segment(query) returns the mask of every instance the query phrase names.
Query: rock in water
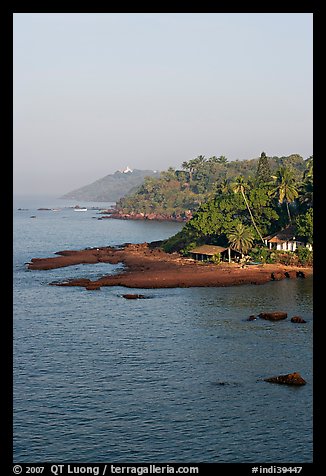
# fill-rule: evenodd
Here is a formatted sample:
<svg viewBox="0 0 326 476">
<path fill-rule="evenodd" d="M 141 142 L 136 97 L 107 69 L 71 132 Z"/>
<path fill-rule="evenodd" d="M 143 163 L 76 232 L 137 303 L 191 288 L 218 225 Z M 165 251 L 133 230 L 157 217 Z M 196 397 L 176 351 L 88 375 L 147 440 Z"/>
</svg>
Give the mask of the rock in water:
<svg viewBox="0 0 326 476">
<path fill-rule="evenodd" d="M 86 290 L 99 290 L 101 289 L 100 285 L 91 283 L 92 284 L 90 284 L 86 286 Z"/>
<path fill-rule="evenodd" d="M 306 381 L 302 378 L 300 374 L 296 372 L 293 373 L 284 375 L 282 375 L 268 378 L 264 379 L 264 381 L 274 383 L 290 385 L 305 385 Z"/>
<path fill-rule="evenodd" d="M 144 295 L 140 294 L 125 294 L 122 296 L 126 299 L 144 299 L 145 297 Z"/>
<path fill-rule="evenodd" d="M 250 315 L 247 319 L 247 321 L 251 321 L 256 320 L 256 316 L 254 315 Z"/>
<path fill-rule="evenodd" d="M 258 316 L 263 319 L 267 320 L 271 320 L 273 321 L 285 319 L 287 318 L 287 313 L 285 312 L 267 312 L 265 313 L 260 313 Z"/>
<path fill-rule="evenodd" d="M 296 323 L 306 323 L 306 321 L 302 318 L 299 316 L 295 316 L 291 318 L 291 322 Z"/>
</svg>

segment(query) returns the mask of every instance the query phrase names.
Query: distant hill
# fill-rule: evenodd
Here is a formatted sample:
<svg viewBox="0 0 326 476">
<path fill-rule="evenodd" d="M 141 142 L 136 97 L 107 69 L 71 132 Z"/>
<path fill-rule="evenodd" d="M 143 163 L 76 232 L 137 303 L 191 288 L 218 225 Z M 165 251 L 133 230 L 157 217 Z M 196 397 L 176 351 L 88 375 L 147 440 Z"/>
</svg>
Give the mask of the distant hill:
<svg viewBox="0 0 326 476">
<path fill-rule="evenodd" d="M 59 198 L 66 199 L 73 199 L 86 201 L 115 202 L 130 193 L 135 192 L 138 187 L 144 182 L 145 177 L 159 177 L 161 173 L 151 170 L 140 170 L 136 169 L 132 170 L 128 167 L 123 171 L 117 171 L 104 177 L 99 179 L 92 183 L 67 193 Z"/>
</svg>

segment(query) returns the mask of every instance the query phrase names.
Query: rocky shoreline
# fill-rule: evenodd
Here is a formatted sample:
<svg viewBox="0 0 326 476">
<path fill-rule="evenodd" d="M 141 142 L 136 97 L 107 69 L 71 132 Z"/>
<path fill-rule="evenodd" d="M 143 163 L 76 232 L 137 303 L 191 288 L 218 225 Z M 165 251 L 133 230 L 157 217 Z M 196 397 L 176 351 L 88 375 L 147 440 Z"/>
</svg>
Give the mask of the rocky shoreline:
<svg viewBox="0 0 326 476">
<path fill-rule="evenodd" d="M 248 284 L 262 284 L 272 281 L 283 279 L 305 278 L 313 274 L 312 268 L 306 268 L 273 264 L 265 264 L 241 266 L 235 263 L 221 263 L 217 265 L 199 262 L 182 257 L 176 253 L 168 254 L 161 250 L 157 243 L 142 243 L 140 244 L 126 244 L 120 247 L 105 247 L 80 250 L 70 250 L 58 251 L 55 257 L 45 258 L 34 258 L 26 266 L 31 270 L 47 270 L 85 263 L 89 264 L 102 262 L 113 264 L 124 263 L 124 269 L 117 274 L 104 276 L 96 280 L 84 279 L 74 279 L 62 282 L 50 283 L 59 286 L 81 286 L 91 290 L 99 289 L 103 286 L 122 286 L 132 288 L 152 289 L 157 288 L 192 287 L 218 287 Z"/>
<path fill-rule="evenodd" d="M 109 211 L 109 214 L 102 215 L 101 219 L 105 218 L 129 220 L 151 220 L 162 221 L 183 222 L 187 222 L 192 218 L 192 214 L 190 213 L 183 215 L 170 215 L 155 213 L 124 213 L 120 211 L 114 209 Z"/>
</svg>

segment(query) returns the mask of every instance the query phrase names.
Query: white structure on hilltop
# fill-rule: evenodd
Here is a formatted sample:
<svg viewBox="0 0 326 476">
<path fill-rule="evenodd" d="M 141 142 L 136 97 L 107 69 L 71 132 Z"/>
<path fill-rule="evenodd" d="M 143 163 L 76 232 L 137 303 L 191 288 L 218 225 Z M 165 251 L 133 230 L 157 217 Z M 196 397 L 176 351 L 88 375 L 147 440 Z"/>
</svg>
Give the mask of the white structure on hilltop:
<svg viewBox="0 0 326 476">
<path fill-rule="evenodd" d="M 123 171 L 122 169 L 122 173 L 124 173 L 133 172 L 133 171 L 128 165 Z"/>
</svg>

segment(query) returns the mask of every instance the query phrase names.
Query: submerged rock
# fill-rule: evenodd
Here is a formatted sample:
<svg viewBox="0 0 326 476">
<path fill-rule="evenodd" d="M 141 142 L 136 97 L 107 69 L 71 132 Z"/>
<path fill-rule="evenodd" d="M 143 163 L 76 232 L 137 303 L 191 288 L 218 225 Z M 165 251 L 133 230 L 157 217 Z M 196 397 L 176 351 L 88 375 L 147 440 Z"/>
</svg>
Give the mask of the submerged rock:
<svg viewBox="0 0 326 476">
<path fill-rule="evenodd" d="M 291 318 L 291 322 L 296 323 L 306 323 L 306 322 L 302 317 L 298 316 L 294 316 Z"/>
<path fill-rule="evenodd" d="M 51 284 L 49 285 L 64 286 L 79 286 L 84 287 L 88 286 L 91 282 L 89 279 L 85 278 L 79 278 L 77 279 L 61 281 L 54 281 L 48 284 Z"/>
<path fill-rule="evenodd" d="M 268 320 L 272 320 L 272 321 L 285 319 L 287 318 L 287 314 L 286 312 L 282 312 L 278 311 L 276 312 L 270 312 L 260 313 L 258 316 L 263 319 Z"/>
<path fill-rule="evenodd" d="M 257 319 L 258 318 L 254 315 L 250 315 L 247 319 L 247 321 L 252 321 Z"/>
<path fill-rule="evenodd" d="M 122 297 L 126 299 L 145 299 L 145 296 L 141 294 L 123 294 Z"/>
<path fill-rule="evenodd" d="M 263 381 L 274 383 L 290 385 L 304 385 L 307 383 L 306 382 L 301 376 L 298 372 L 294 372 L 294 373 L 283 375 L 267 378 Z"/>
<path fill-rule="evenodd" d="M 217 382 L 212 382 L 212 385 L 217 386 L 240 386 L 240 383 L 236 382 L 219 381 L 215 381 Z"/>
</svg>

